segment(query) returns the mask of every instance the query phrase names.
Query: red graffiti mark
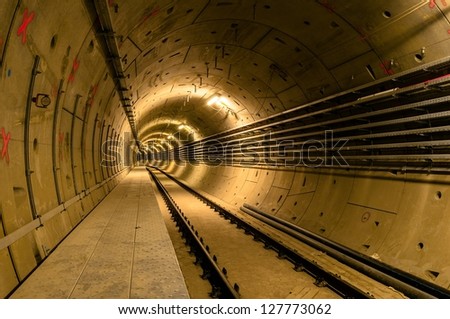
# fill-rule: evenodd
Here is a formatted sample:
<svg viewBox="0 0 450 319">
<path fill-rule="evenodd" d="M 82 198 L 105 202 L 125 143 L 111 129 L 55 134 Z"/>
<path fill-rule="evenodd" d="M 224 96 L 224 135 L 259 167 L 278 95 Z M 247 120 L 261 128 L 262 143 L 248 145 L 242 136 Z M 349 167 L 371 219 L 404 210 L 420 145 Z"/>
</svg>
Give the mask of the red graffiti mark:
<svg viewBox="0 0 450 319">
<path fill-rule="evenodd" d="M 80 61 L 76 59 L 78 58 L 76 56 L 73 62 L 71 73 L 69 75 L 68 81 L 71 82 L 73 82 L 75 77 L 75 75 L 80 65 Z"/>
<path fill-rule="evenodd" d="M 369 36 L 368 34 L 363 31 L 359 31 L 359 40 L 362 42 L 364 42 L 368 40 Z"/>
<path fill-rule="evenodd" d="M 160 12 L 160 8 L 161 7 L 158 6 L 154 7 L 154 8 L 150 10 L 150 12 L 145 14 L 143 20 L 143 22 L 145 22 L 150 18 L 156 16 Z"/>
<path fill-rule="evenodd" d="M 334 13 L 335 11 L 335 6 L 332 4 L 331 4 L 329 0 L 323 0 L 319 2 L 329 13 Z"/>
<path fill-rule="evenodd" d="M 87 107 L 88 105 L 88 107 L 92 105 L 95 97 L 97 93 L 98 89 L 98 84 L 94 84 L 96 85 L 91 86 L 88 96 Z"/>
<path fill-rule="evenodd" d="M 1 155 L 2 159 L 6 159 L 6 161 L 9 165 L 9 157 L 8 148 L 9 142 L 11 138 L 11 135 L 8 131 L 7 135 L 4 128 L 2 128 L 1 131 L 3 141 L 3 145 Z"/>
<path fill-rule="evenodd" d="M 436 0 L 430 0 L 430 1 L 429 5 L 430 9 L 435 9 L 433 8 L 437 7 Z M 443 6 L 446 7 L 447 5 L 447 1 L 445 0 L 441 0 Z"/>
<path fill-rule="evenodd" d="M 359 27 L 356 29 L 358 34 L 358 39 L 362 42 L 368 41 L 371 35 L 369 31 L 362 27 Z"/>
<path fill-rule="evenodd" d="M 26 8 L 24 12 L 23 17 L 22 23 L 17 32 L 18 37 L 19 36 L 22 36 L 22 43 L 25 44 L 27 40 L 27 29 L 28 25 L 32 22 L 35 16 L 35 14 L 36 13 L 32 12 L 28 15 L 28 8 Z"/>
<path fill-rule="evenodd" d="M 393 75 L 395 73 L 394 70 L 391 69 L 390 62 L 382 62 L 380 65 L 380 66 L 383 71 L 385 75 Z"/>
<path fill-rule="evenodd" d="M 51 95 L 52 97 L 56 97 L 58 94 L 58 88 L 55 84 L 53 87 L 52 85 Z"/>
</svg>

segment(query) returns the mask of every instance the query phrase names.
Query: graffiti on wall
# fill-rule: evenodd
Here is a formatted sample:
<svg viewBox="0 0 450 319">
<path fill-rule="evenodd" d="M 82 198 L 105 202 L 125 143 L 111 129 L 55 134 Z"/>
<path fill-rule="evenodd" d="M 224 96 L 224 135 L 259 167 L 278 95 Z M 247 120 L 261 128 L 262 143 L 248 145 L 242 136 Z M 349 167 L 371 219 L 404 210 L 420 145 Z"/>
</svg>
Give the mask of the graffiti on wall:
<svg viewBox="0 0 450 319">
<path fill-rule="evenodd" d="M 19 27 L 17 32 L 17 36 L 21 36 L 21 40 L 24 45 L 27 41 L 27 29 L 29 25 L 33 20 L 35 17 L 35 12 L 31 12 L 31 13 L 28 12 L 28 8 L 26 8 L 24 12 L 21 26 Z"/>
<path fill-rule="evenodd" d="M 6 161 L 6 162 L 8 165 L 10 160 L 9 155 L 8 148 L 11 137 L 11 135 L 9 131 L 7 134 L 5 128 L 2 127 L 1 129 L 2 141 L 3 142 L 1 154 L 1 159 Z"/>
<path fill-rule="evenodd" d="M 73 61 L 72 68 L 71 72 L 70 73 L 68 78 L 68 82 L 73 82 L 78 69 L 79 69 L 80 63 L 80 59 L 79 61 L 77 57 L 75 57 Z"/>
</svg>

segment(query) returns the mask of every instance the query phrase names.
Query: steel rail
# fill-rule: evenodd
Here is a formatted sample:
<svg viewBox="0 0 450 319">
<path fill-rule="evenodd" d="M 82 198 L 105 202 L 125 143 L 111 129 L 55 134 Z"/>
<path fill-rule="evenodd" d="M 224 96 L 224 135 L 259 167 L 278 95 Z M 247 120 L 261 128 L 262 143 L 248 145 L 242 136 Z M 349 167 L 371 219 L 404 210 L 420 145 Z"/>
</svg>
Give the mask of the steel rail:
<svg viewBox="0 0 450 319">
<path fill-rule="evenodd" d="M 242 211 L 317 249 L 371 278 L 395 289 L 411 298 L 427 299 L 432 298 L 450 298 L 450 291 L 401 270 L 378 261 L 330 240 L 268 214 L 248 204 L 243 204 Z M 296 265 L 300 266 L 313 276 L 318 278 L 336 292 L 345 297 L 368 298 L 370 294 L 359 290 L 350 292 L 354 287 L 346 283 L 339 282 L 335 275 L 326 274 L 325 269 L 317 269 L 317 264 L 310 264 L 296 252 L 280 243 L 215 203 L 206 197 L 157 167 L 151 167 L 163 173 L 169 178 L 216 210 L 219 214 L 258 239 L 265 243 L 265 245 L 278 251 L 279 255 L 285 257 Z M 341 289 L 344 283 L 345 288 Z"/>
<path fill-rule="evenodd" d="M 203 269 L 204 273 L 202 278 L 209 280 L 213 288 L 210 296 L 218 298 L 235 299 L 240 298 L 238 285 L 232 286 L 223 272 L 218 266 L 213 257 L 209 253 L 207 249 L 203 244 L 203 240 L 196 235 L 195 229 L 172 198 L 169 193 L 156 176 L 148 167 L 147 169 L 155 184 L 162 196 L 171 214 L 180 230 L 185 237 L 188 244 L 196 256 L 198 262 Z"/>
<path fill-rule="evenodd" d="M 294 264 L 294 269 L 307 272 L 311 276 L 316 279 L 316 285 L 321 286 L 326 286 L 344 298 L 372 298 L 370 292 L 363 291 L 349 282 L 342 280 L 338 274 L 335 274 L 323 268 L 315 262 L 275 239 L 222 207 L 175 178 L 165 172 L 159 168 L 151 165 L 150 167 L 159 171 L 175 182 L 183 188 L 204 202 L 224 218 L 237 225 L 237 227 L 245 230 L 246 234 L 252 235 L 255 239 L 264 243 L 266 247 L 275 250 L 279 256 L 288 260 Z"/>
</svg>

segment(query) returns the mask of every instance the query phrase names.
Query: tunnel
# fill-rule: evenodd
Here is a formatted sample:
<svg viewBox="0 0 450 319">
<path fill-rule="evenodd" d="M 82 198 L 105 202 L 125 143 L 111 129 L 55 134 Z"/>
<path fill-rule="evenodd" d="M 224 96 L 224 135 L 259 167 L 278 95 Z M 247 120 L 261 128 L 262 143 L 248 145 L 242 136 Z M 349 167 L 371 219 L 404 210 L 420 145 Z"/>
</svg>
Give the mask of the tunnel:
<svg viewBox="0 0 450 319">
<path fill-rule="evenodd" d="M 153 166 L 236 211 L 249 206 L 446 290 L 450 289 L 450 256 L 446 242 L 450 242 L 450 95 L 446 94 L 450 86 L 450 6 L 443 0 L 364 1 L 310 0 L 154 0 L 150 1 L 92 0 L 55 1 L 20 0 L 0 2 L 1 135 L 0 250 L 0 297 L 7 298 L 33 274 L 108 195 L 133 171 Z"/>
</svg>

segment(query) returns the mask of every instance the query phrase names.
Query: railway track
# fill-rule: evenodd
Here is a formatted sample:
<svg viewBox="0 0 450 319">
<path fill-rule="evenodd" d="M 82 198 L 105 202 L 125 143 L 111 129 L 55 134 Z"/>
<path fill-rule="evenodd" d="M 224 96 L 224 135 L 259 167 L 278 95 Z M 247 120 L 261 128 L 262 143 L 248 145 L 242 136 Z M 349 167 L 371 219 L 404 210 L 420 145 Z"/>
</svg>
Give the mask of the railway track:
<svg viewBox="0 0 450 319">
<path fill-rule="evenodd" d="M 444 289 L 389 267 L 362 255 L 351 251 L 316 235 L 290 227 L 249 205 L 241 208 L 242 214 L 228 210 L 156 167 L 148 167 L 147 169 L 164 200 L 173 219 L 196 258 L 196 263 L 203 268 L 202 278 L 210 281 L 212 289 L 210 295 L 214 298 L 317 298 L 321 299 L 330 298 L 450 298 L 450 292 Z"/>
</svg>

